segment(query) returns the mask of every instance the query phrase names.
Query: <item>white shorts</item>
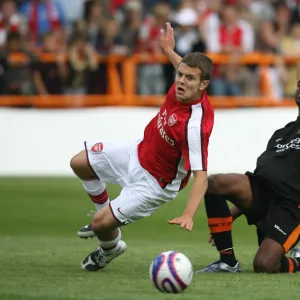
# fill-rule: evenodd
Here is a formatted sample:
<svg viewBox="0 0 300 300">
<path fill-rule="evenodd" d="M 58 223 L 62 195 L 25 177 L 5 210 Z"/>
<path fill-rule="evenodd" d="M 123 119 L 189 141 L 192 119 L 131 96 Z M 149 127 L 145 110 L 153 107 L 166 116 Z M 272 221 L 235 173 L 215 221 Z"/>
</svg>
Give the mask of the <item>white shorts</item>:
<svg viewBox="0 0 300 300">
<path fill-rule="evenodd" d="M 174 192 L 162 189 L 158 182 L 149 172 L 142 168 L 138 160 L 137 147 L 139 141 L 134 141 L 130 142 L 113 142 L 91 143 L 85 142 L 88 159 L 91 167 L 100 180 L 105 183 L 120 184 L 123 188 L 119 196 L 110 203 L 110 206 L 115 218 L 120 222 L 124 224 L 132 223 L 141 218 L 148 217 L 159 207 L 163 204 L 171 201 L 177 196 L 178 192 Z"/>
</svg>

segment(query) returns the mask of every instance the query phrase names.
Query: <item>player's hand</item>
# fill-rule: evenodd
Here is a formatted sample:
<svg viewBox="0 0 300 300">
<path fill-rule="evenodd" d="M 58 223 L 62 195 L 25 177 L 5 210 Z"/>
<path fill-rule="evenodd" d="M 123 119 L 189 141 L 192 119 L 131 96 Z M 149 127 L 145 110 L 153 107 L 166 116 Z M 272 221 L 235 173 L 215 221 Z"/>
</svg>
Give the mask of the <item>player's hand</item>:
<svg viewBox="0 0 300 300">
<path fill-rule="evenodd" d="M 176 225 L 180 225 L 181 228 L 185 228 L 187 230 L 191 231 L 193 227 L 193 218 L 191 216 L 185 215 L 183 215 L 179 217 L 169 221 L 167 222 L 172 225 L 174 224 Z"/>
<path fill-rule="evenodd" d="M 211 235 L 210 233 L 208 242 L 213 246 L 215 246 L 215 244 L 214 240 L 212 236 L 212 233 Z"/>
<path fill-rule="evenodd" d="M 170 23 L 166 23 L 166 30 L 162 29 L 161 28 L 160 35 L 160 45 L 163 50 L 163 51 L 174 50 L 175 46 L 175 41 L 173 28 L 172 28 Z"/>
</svg>

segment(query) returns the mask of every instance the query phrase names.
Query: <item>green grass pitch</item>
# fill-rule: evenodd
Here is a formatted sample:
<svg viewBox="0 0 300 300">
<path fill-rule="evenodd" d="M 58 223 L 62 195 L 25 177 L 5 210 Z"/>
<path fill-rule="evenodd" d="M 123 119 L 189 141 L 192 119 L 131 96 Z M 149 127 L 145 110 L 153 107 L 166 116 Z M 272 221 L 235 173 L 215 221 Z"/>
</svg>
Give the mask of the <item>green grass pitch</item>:
<svg viewBox="0 0 300 300">
<path fill-rule="evenodd" d="M 299 274 L 283 275 L 257 275 L 252 272 L 252 260 L 257 249 L 255 229 L 247 226 L 243 217 L 234 224 L 233 231 L 236 255 L 242 264 L 244 272 L 239 274 L 207 274 L 194 276 L 192 284 L 183 294 L 169 295 L 158 292 L 153 286 L 148 274 L 149 266 L 153 258 L 162 251 L 175 250 L 182 252 L 190 258 L 196 271 L 217 258 L 216 250 L 208 244 L 208 230 L 203 204 L 195 220 L 195 226 L 192 233 L 166 223 L 169 219 L 180 215 L 187 201 L 188 188 L 179 195 L 175 201 L 162 207 L 152 216 L 125 227 L 123 231 L 123 238 L 128 244 L 128 251 L 101 271 L 93 273 L 83 271 L 80 266 L 81 259 L 97 247 L 95 239 L 82 240 L 77 237 L 77 229 L 91 220 L 85 215 L 94 207 L 83 190 L 80 181 L 74 178 L 1 178 L 0 179 L 0 300 L 64 300 L 69 299 L 88 300 L 132 300 L 175 299 L 205 299 L 220 300 L 245 299 L 266 300 L 299 299 Z M 119 188 L 115 186 L 107 186 L 111 199 L 118 195 Z"/>
</svg>

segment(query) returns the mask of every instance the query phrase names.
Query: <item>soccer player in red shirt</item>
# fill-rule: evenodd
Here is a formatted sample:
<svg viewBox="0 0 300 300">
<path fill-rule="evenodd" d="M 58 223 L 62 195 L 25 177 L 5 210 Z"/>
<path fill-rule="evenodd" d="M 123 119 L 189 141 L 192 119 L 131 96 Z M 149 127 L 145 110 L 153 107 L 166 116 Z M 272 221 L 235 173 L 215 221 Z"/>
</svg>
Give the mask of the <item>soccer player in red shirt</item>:
<svg viewBox="0 0 300 300">
<path fill-rule="evenodd" d="M 165 54 L 177 69 L 176 79 L 158 113 L 149 123 L 145 129 L 143 138 L 132 142 L 113 142 L 85 143 L 85 150 L 74 156 L 71 161 L 71 166 L 75 174 L 82 180 L 84 188 L 96 206 L 97 212 L 94 217 L 92 224 L 84 227 L 77 234 L 86 233 L 82 236 L 96 235 L 100 246 L 82 261 L 82 268 L 89 271 L 96 271 L 102 268 L 115 258 L 123 253 L 127 247 L 125 242 L 121 240 L 120 226 L 135 222 L 139 219 L 150 216 L 158 207 L 173 200 L 181 189 L 185 187 L 193 171 L 194 180 L 186 208 L 181 216 L 170 221 L 169 224 L 176 224 L 188 230 L 192 230 L 193 224 L 193 218 L 207 189 L 207 172 L 208 145 L 214 121 L 214 110 L 207 97 L 206 88 L 209 84 L 213 69 L 213 63 L 211 59 L 202 53 L 191 53 L 182 58 L 174 52 L 175 43 L 173 29 L 168 22 L 166 32 L 162 30 L 160 36 L 160 44 Z M 120 184 L 123 190 L 117 198 L 110 202 L 107 193 L 105 183 Z"/>
</svg>

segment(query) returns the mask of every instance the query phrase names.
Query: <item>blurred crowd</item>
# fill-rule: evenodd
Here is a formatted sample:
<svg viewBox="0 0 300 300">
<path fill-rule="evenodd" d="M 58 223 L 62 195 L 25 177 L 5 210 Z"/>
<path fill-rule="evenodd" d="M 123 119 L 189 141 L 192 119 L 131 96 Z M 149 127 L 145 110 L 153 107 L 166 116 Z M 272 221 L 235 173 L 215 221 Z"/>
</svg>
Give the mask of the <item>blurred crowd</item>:
<svg viewBox="0 0 300 300">
<path fill-rule="evenodd" d="M 160 30 L 168 20 L 175 28 L 176 50 L 182 56 L 193 51 L 224 53 L 230 54 L 230 64 L 216 66 L 209 91 L 212 95 L 237 96 L 242 95 L 255 96 L 260 94 L 260 74 L 258 65 L 241 65 L 235 62 L 242 55 L 256 51 L 277 54 L 281 57 L 295 56 L 300 55 L 300 1 L 294 0 L 138 0 L 1 0 L 0 9 L 0 94 L 20 95 L 73 94 L 106 94 L 108 84 L 106 63 L 97 61 L 98 55 L 103 56 L 114 54 L 131 55 L 137 53 L 145 55 L 154 55 L 162 53 L 158 42 Z M 137 93 L 151 95 L 165 93 L 174 80 L 174 68 L 168 64 L 139 64 L 137 71 Z M 278 59 L 274 64 L 268 67 L 267 72 L 274 94 L 278 98 L 292 96 L 296 85 L 296 65 L 286 65 L 282 59 Z"/>
</svg>

